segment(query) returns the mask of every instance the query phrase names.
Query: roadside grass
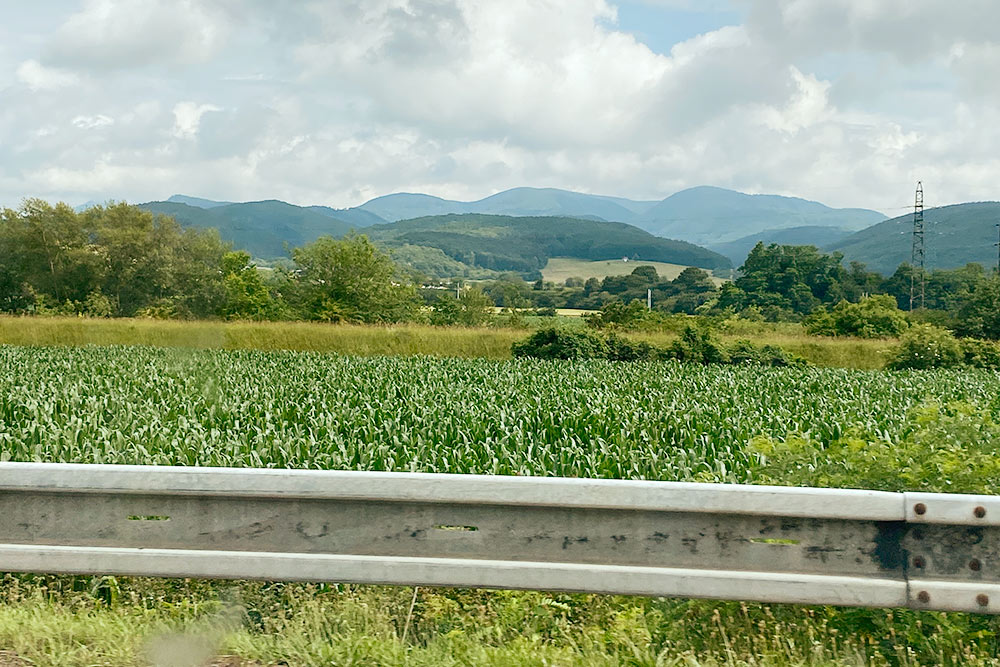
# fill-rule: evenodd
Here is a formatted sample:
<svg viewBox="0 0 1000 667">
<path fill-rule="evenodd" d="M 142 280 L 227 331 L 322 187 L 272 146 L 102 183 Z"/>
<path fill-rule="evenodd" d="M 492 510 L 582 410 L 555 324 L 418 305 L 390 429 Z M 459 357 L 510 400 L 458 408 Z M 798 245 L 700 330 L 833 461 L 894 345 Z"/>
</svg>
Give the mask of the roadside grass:
<svg viewBox="0 0 1000 667">
<path fill-rule="evenodd" d="M 323 665 L 451 666 L 466 665 L 704 666 L 907 665 L 934 664 L 998 665 L 990 641 L 971 639 L 966 615 L 901 612 L 862 632 L 849 632 L 850 615 L 832 608 L 505 591 L 418 589 L 414 605 L 413 588 L 391 587 L 100 578 L 101 586 L 112 585 L 118 597 L 95 596 L 90 577 L 31 578 L 7 575 L 0 611 L 0 648 L 11 664 L 75 667 L 102 665 L 113 667 L 219 665 L 287 665 L 291 667 Z M 912 646 L 914 615 L 924 619 L 918 646 Z"/>
<path fill-rule="evenodd" d="M 24 317 L 0 316 L 0 344 L 35 346 L 135 345 L 205 349 L 245 349 L 314 351 L 366 356 L 404 356 L 423 355 L 468 358 L 509 359 L 511 344 L 527 335 L 525 329 L 498 327 L 478 328 L 442 327 L 414 324 L 384 326 L 289 322 L 172 321 L 144 319 L 100 319 L 69 317 Z M 872 340 L 808 336 L 797 324 L 754 324 L 735 329 L 722 329 L 720 337 L 729 342 L 746 337 L 757 343 L 778 345 L 818 366 L 863 369 L 878 369 L 884 366 L 894 340 Z M 546 326 L 585 326 L 581 318 L 561 316 L 555 318 L 533 317 L 524 318 L 531 329 Z M 676 339 L 677 333 L 657 331 L 626 333 L 628 337 L 666 346 Z"/>
</svg>

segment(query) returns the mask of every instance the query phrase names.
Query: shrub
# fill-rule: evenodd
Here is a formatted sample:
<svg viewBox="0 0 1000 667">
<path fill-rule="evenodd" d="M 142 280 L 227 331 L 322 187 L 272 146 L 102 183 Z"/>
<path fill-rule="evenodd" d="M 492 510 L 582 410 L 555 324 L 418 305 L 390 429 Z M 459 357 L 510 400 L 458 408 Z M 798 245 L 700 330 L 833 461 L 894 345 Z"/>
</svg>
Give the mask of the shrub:
<svg viewBox="0 0 1000 667">
<path fill-rule="evenodd" d="M 964 363 L 968 366 L 979 368 L 995 369 L 1000 368 L 1000 347 L 996 342 L 973 339 L 961 339 L 959 342 Z"/>
<path fill-rule="evenodd" d="M 701 327 L 688 326 L 682 333 L 680 338 L 672 343 L 667 352 L 669 356 L 683 362 L 688 362 L 705 364 L 712 363 L 729 363 L 729 358 L 723 347 L 712 337 L 711 333 L 707 328 Z"/>
<path fill-rule="evenodd" d="M 994 493 L 1000 482 L 1000 457 L 995 456 L 1000 444 L 1000 427 L 988 410 L 964 403 L 945 405 L 929 403 L 912 410 L 907 416 L 905 428 L 899 437 L 891 439 L 884 433 L 851 431 L 826 446 L 805 435 L 791 434 L 782 439 L 757 437 L 750 446 L 764 458 L 761 481 L 789 485 L 875 489 L 891 491 L 925 491 L 961 493 Z"/>
<path fill-rule="evenodd" d="M 803 319 L 807 329 L 810 334 L 828 336 L 851 336 L 863 338 L 883 338 L 899 336 L 907 329 L 907 321 L 905 315 L 898 307 L 894 298 L 887 295 L 876 295 L 862 299 L 857 303 L 842 301 L 829 311 L 820 309 Z"/>
<path fill-rule="evenodd" d="M 600 313 L 585 316 L 587 323 L 594 328 L 605 328 L 609 327 L 624 328 L 634 328 L 649 316 L 649 312 L 643 302 L 637 300 L 626 304 L 619 300 L 609 302 L 601 309 Z"/>
<path fill-rule="evenodd" d="M 948 367 L 960 365 L 964 360 L 962 347 L 950 332 L 927 324 L 918 324 L 911 327 L 895 348 L 888 367 L 892 369 L 924 369 Z"/>
<path fill-rule="evenodd" d="M 546 359 L 589 359 L 596 358 L 617 361 L 649 361 L 670 359 L 688 363 L 707 364 L 739 364 L 750 363 L 768 366 L 797 366 L 808 365 L 803 359 L 772 345 L 760 347 L 749 341 L 742 340 L 727 348 L 713 338 L 710 331 L 703 327 L 688 326 L 679 338 L 666 348 L 659 348 L 645 341 L 634 341 L 614 333 L 603 335 L 592 331 L 555 328 L 542 329 L 512 346 L 512 352 L 514 357 L 532 357 Z"/>
<path fill-rule="evenodd" d="M 644 341 L 638 342 L 613 334 L 606 336 L 607 356 L 608 360 L 623 361 L 638 361 L 655 360 L 661 357 L 662 352 L 656 346 Z"/>
<path fill-rule="evenodd" d="M 603 337 L 596 333 L 586 330 L 573 330 L 562 328 L 545 328 L 537 331 L 524 340 L 513 344 L 512 353 L 514 357 L 531 357 L 543 359 L 583 359 L 608 358 L 608 346 Z"/>
<path fill-rule="evenodd" d="M 489 323 L 493 317 L 494 303 L 481 290 L 473 288 L 463 292 L 459 298 L 452 297 L 450 293 L 442 295 L 435 304 L 430 317 L 431 324 L 438 325 L 449 325 L 478 326 Z"/>
<path fill-rule="evenodd" d="M 807 365 L 806 361 L 802 358 L 786 351 L 779 347 L 774 345 L 759 346 L 748 340 L 740 339 L 726 349 L 730 364 L 755 364 L 780 367 L 799 366 Z"/>
</svg>

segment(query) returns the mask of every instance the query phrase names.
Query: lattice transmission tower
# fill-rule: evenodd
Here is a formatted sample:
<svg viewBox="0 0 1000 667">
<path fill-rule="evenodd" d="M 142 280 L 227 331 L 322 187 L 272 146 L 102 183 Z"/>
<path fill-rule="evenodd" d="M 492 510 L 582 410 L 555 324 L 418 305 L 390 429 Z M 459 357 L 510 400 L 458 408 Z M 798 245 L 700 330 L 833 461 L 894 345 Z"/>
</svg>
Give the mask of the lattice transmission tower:
<svg viewBox="0 0 1000 667">
<path fill-rule="evenodd" d="M 915 303 L 919 300 L 919 308 L 923 309 L 925 302 L 925 249 L 924 226 L 924 199 L 922 183 L 918 181 L 916 189 L 913 222 L 911 261 L 912 268 L 909 305 L 909 310 L 913 311 Z"/>
</svg>

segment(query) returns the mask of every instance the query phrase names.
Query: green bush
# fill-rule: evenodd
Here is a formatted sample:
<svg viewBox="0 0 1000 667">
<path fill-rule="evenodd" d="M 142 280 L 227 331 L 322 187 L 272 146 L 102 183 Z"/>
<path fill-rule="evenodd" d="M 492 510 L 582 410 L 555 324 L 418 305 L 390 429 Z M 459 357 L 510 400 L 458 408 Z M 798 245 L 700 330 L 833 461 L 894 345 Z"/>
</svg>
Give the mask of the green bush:
<svg viewBox="0 0 1000 667">
<path fill-rule="evenodd" d="M 785 485 L 875 489 L 891 491 L 921 491 L 994 494 L 1000 483 L 1000 457 L 995 456 L 1000 447 L 1000 426 L 989 411 L 966 403 L 954 403 L 946 406 L 931 402 L 909 412 L 902 435 L 893 439 L 880 432 L 851 431 L 826 446 L 807 435 L 791 434 L 784 438 L 759 437 L 754 439 L 751 446 L 762 458 L 761 481 Z"/>
<path fill-rule="evenodd" d="M 758 346 L 747 340 L 741 340 L 728 347 L 715 340 L 708 328 L 689 325 L 669 347 L 661 348 L 644 341 L 634 341 L 614 333 L 604 335 L 585 329 L 548 328 L 537 331 L 526 339 L 512 345 L 513 357 L 531 357 L 545 359 L 605 359 L 613 361 L 640 361 L 675 360 L 686 363 L 707 364 L 754 364 L 783 367 L 808 365 L 805 360 L 774 345 Z"/>
<path fill-rule="evenodd" d="M 662 357 L 662 351 L 655 346 L 645 341 L 636 342 L 615 334 L 610 334 L 606 337 L 607 359 L 617 361 L 642 361 L 655 360 Z"/>
<path fill-rule="evenodd" d="M 908 325 L 905 315 L 898 307 L 894 298 L 887 295 L 876 295 L 862 299 L 857 303 L 841 301 L 831 310 L 819 309 L 804 319 L 804 323 L 809 333 L 824 336 L 848 336 L 864 338 L 885 338 L 899 336 L 905 331 Z"/>
<path fill-rule="evenodd" d="M 728 354 L 721 344 L 712 337 L 710 330 L 703 327 L 688 326 L 682 333 L 679 339 L 673 342 L 667 351 L 669 357 L 685 362 L 707 364 L 711 363 L 724 364 L 730 361 Z"/>
<path fill-rule="evenodd" d="M 951 367 L 961 365 L 964 361 L 963 349 L 958 340 L 948 331 L 928 324 L 918 324 L 911 327 L 895 348 L 887 367 L 893 369 L 925 369 Z"/>
<path fill-rule="evenodd" d="M 593 331 L 561 328 L 545 328 L 537 331 L 524 340 L 513 344 L 512 353 L 514 357 L 530 357 L 544 359 L 602 359 L 608 357 L 608 345 L 603 337 Z"/>
<path fill-rule="evenodd" d="M 979 368 L 997 369 L 1000 368 L 1000 345 L 994 342 L 975 339 L 961 339 L 959 342 L 962 353 L 964 364 L 968 366 Z"/>
<path fill-rule="evenodd" d="M 627 329 L 636 327 L 651 315 L 643 302 L 637 300 L 626 304 L 619 300 L 615 300 L 608 303 L 597 313 L 584 316 L 589 326 L 596 328 L 620 328 Z"/>
</svg>

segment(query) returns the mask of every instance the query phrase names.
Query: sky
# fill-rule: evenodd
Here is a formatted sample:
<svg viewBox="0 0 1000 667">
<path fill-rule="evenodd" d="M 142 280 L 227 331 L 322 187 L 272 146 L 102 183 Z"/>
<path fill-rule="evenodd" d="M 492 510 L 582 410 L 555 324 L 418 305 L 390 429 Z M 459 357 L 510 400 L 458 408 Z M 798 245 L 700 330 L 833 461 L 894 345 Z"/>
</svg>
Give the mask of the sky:
<svg viewBox="0 0 1000 667">
<path fill-rule="evenodd" d="M 866 207 L 901 216 L 921 179 L 929 206 L 1000 198 L 1000 1 L 988 0 L 778 0 L 262 0 L 0 0 L 0 205 L 14 206 L 27 196 L 78 204 L 89 200 L 150 201 L 178 193 L 230 201 L 269 199 L 344 207 L 400 190 L 471 201 L 516 186 L 552 187 L 654 201 L 696 184 L 803 197 L 839 207 Z"/>
</svg>

